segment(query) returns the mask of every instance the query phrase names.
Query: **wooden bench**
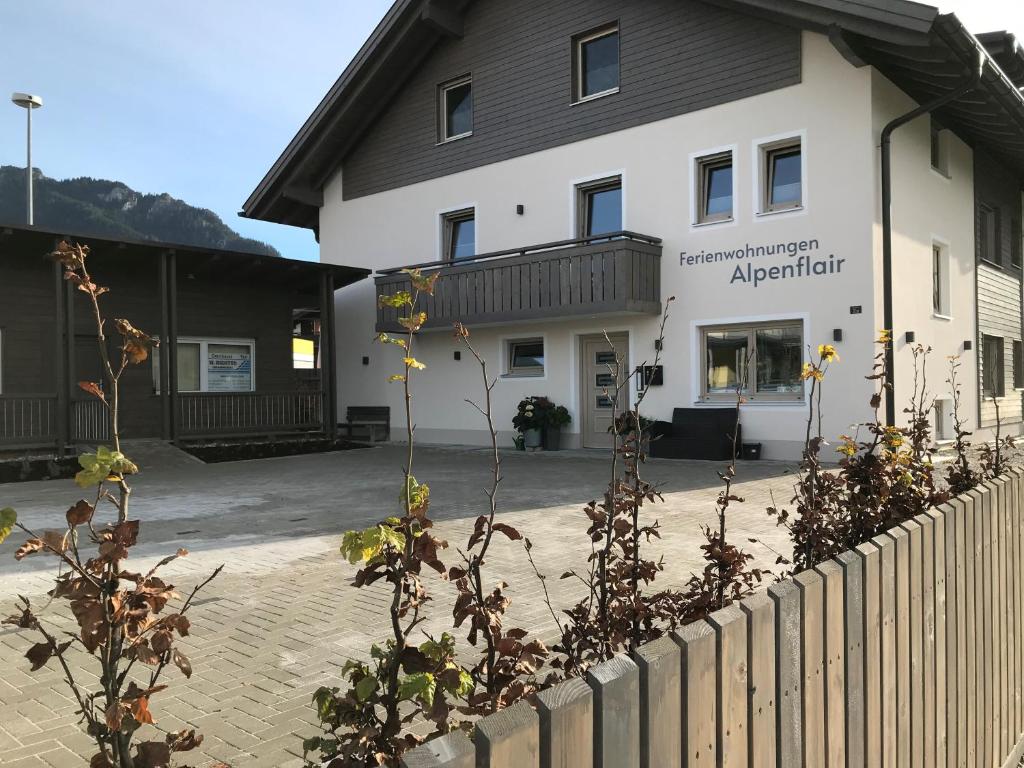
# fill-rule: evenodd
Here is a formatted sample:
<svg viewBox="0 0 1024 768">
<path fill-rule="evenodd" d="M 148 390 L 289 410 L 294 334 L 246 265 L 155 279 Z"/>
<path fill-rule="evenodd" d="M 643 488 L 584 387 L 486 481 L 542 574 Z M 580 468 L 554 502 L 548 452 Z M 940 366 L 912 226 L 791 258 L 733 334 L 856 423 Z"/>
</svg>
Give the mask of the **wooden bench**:
<svg viewBox="0 0 1024 768">
<path fill-rule="evenodd" d="M 346 409 L 346 423 L 338 425 L 346 432 L 347 437 L 352 437 L 353 428 L 366 428 L 370 442 L 377 442 L 377 436 L 378 428 L 382 428 L 383 440 L 388 440 L 390 436 L 390 408 L 386 406 L 351 406 Z"/>
</svg>

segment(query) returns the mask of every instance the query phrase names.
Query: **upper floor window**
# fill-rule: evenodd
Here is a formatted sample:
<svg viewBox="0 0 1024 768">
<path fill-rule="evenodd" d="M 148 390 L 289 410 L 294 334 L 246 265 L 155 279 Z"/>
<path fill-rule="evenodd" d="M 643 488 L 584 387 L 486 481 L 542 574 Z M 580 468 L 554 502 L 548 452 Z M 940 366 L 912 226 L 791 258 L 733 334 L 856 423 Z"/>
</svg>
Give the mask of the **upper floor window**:
<svg viewBox="0 0 1024 768">
<path fill-rule="evenodd" d="M 978 209 L 979 245 L 980 259 L 1002 267 L 1001 226 L 999 210 L 985 203 L 980 203 Z"/>
<path fill-rule="evenodd" d="M 574 101 L 580 101 L 616 92 L 619 87 L 619 30 L 617 24 L 612 24 L 574 38 L 573 52 L 574 76 Z"/>
<path fill-rule="evenodd" d="M 465 76 L 441 85 L 439 89 L 439 140 L 443 142 L 468 136 L 473 133 L 473 116 L 472 79 L 470 75 Z"/>
<path fill-rule="evenodd" d="M 697 197 L 698 203 L 696 223 L 708 223 L 731 220 L 733 216 L 733 160 L 731 151 L 727 151 L 697 159 Z"/>
<path fill-rule="evenodd" d="M 931 167 L 938 172 L 944 175 L 949 175 L 948 146 L 949 134 L 932 116 L 930 127 L 930 145 Z"/>
<path fill-rule="evenodd" d="M 623 230 L 622 192 L 622 178 L 617 176 L 605 179 L 578 185 L 577 190 L 577 236 L 582 239 L 599 235 L 617 233 Z"/>
<path fill-rule="evenodd" d="M 1011 223 L 1011 265 L 1015 268 L 1020 269 L 1022 265 L 1022 235 L 1022 225 L 1020 216 L 1013 216 Z"/>
<path fill-rule="evenodd" d="M 443 252 L 445 260 L 454 261 L 470 258 L 476 255 L 475 220 L 475 209 L 469 208 L 443 214 L 442 219 Z"/>
<path fill-rule="evenodd" d="M 761 184 L 761 213 L 769 213 L 790 210 L 801 207 L 803 203 L 803 167 L 802 144 L 800 138 L 794 138 L 761 146 L 760 174 Z"/>
</svg>

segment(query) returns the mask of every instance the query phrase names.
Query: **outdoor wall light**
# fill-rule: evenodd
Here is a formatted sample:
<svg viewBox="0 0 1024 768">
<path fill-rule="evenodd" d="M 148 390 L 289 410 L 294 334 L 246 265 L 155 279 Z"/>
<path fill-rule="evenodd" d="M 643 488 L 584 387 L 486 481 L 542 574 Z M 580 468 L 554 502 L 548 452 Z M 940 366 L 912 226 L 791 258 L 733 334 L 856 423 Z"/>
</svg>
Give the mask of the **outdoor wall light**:
<svg viewBox="0 0 1024 768">
<path fill-rule="evenodd" d="M 525 206 L 522 204 L 518 204 L 516 207 L 516 213 L 521 216 L 524 215 L 525 211 Z"/>
<path fill-rule="evenodd" d="M 905 335 L 905 340 L 907 344 L 914 343 L 916 336 L 915 331 L 907 331 Z"/>
<path fill-rule="evenodd" d="M 661 339 L 656 339 L 654 342 L 654 347 L 656 351 L 661 351 L 663 347 L 663 344 Z"/>
<path fill-rule="evenodd" d="M 963 343 L 963 347 L 964 351 L 968 351 L 972 350 L 973 345 L 971 340 L 965 340 Z"/>
<path fill-rule="evenodd" d="M 368 356 L 363 356 L 362 359 L 362 365 L 367 366 L 369 365 L 370 360 Z"/>
<path fill-rule="evenodd" d="M 833 330 L 833 342 L 843 342 L 843 330 L 838 328 Z"/>
<path fill-rule="evenodd" d="M 454 350 L 454 360 L 456 361 L 460 361 L 461 359 L 461 352 L 460 350 L 456 350 L 455 352 Z"/>
</svg>

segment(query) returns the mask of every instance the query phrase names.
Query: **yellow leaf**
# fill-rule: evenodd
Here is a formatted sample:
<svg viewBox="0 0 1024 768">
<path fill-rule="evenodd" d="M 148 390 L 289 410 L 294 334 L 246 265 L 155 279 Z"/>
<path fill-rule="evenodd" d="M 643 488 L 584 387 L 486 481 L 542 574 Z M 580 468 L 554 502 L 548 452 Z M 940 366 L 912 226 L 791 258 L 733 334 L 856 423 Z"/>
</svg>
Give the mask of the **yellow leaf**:
<svg viewBox="0 0 1024 768">
<path fill-rule="evenodd" d="M 413 368 L 419 370 L 423 370 L 426 366 L 422 363 L 411 357 L 406 357 L 402 360 L 408 367 Z"/>
</svg>

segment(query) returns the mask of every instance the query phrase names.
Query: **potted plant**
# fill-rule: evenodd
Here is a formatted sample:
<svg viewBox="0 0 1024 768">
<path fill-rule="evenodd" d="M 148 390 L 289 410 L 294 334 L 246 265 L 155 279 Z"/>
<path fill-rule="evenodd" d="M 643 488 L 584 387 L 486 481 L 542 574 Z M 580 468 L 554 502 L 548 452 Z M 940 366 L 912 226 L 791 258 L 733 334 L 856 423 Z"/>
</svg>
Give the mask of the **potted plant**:
<svg viewBox="0 0 1024 768">
<path fill-rule="evenodd" d="M 545 450 L 560 450 L 560 436 L 562 428 L 571 423 L 572 419 L 570 414 L 566 407 L 553 405 L 543 411 L 544 424 L 543 437 L 543 446 Z"/>
<path fill-rule="evenodd" d="M 516 415 L 513 419 L 513 427 L 522 435 L 524 448 L 527 449 L 540 447 L 542 442 L 542 435 L 543 419 L 542 415 L 544 398 L 530 397 L 519 402 Z"/>
</svg>

